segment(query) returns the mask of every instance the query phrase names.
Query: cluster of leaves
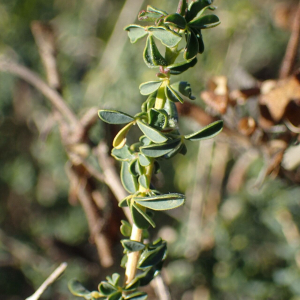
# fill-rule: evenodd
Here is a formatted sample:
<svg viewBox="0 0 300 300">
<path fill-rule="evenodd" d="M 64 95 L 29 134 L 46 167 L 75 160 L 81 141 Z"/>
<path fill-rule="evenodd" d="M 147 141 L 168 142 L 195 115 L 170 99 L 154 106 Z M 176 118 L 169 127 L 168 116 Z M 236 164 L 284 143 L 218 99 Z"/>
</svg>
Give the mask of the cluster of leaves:
<svg viewBox="0 0 300 300">
<path fill-rule="evenodd" d="M 126 29 L 132 44 L 148 34 L 144 54 L 144 60 L 147 66 L 151 68 L 159 67 L 158 80 L 144 83 L 140 85 L 140 94 L 149 96 L 142 105 L 140 112 L 133 116 L 117 110 L 99 110 L 99 118 L 109 124 L 126 124 L 115 137 L 113 141 L 112 157 L 121 162 L 121 180 L 124 187 L 130 194 L 120 203 L 121 207 L 129 206 L 135 226 L 141 230 L 145 230 L 150 226 L 156 227 L 153 218 L 153 211 L 171 210 L 180 206 L 185 202 L 185 196 L 177 193 L 162 194 L 151 185 L 151 176 L 160 171 L 159 162 L 164 159 L 168 159 L 179 153 L 185 155 L 187 151 L 184 140 L 197 141 L 214 137 L 222 130 L 223 122 L 217 121 L 198 131 L 184 136 L 179 132 L 178 123 L 178 115 L 175 103 L 194 99 L 189 83 L 181 81 L 176 83 L 170 84 L 170 75 L 180 74 L 196 64 L 197 60 L 196 55 L 204 51 L 201 30 L 215 26 L 219 24 L 219 18 L 214 15 L 202 15 L 206 9 L 213 9 L 211 0 L 198 0 L 188 5 L 187 1 L 180 0 L 176 14 L 170 14 L 150 6 L 139 14 L 139 21 L 154 21 L 154 26 L 129 25 Z M 146 244 L 125 238 L 122 242 L 125 254 L 121 265 L 125 268 L 128 253 L 137 251 L 141 252 L 137 268 L 140 272 L 133 280 L 122 287 L 118 285 L 120 275 L 116 274 L 99 284 L 99 292 L 89 292 L 76 281 L 71 281 L 70 288 L 74 295 L 81 296 L 90 299 L 103 297 L 110 300 L 119 299 L 145 299 L 147 295 L 137 291 L 138 286 L 146 285 L 159 273 L 166 256 L 166 242 L 160 239 L 150 244 Z M 142 133 L 138 141 L 130 146 L 126 144 L 129 131 L 134 125 L 138 126 Z M 131 234 L 131 226 L 123 220 L 121 231 L 128 238 Z M 165 56 L 162 56 L 157 47 L 155 39 L 159 40 L 166 48 Z M 175 63 L 176 58 L 183 51 L 183 62 Z M 184 45 L 179 49 L 181 40 Z"/>
</svg>

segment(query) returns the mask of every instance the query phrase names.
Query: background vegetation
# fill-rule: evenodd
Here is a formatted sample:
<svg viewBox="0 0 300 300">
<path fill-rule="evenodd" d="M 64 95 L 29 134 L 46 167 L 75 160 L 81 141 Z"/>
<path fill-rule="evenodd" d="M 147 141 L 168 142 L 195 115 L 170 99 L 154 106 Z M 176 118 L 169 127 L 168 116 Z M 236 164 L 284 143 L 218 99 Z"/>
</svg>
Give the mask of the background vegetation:
<svg viewBox="0 0 300 300">
<path fill-rule="evenodd" d="M 162 213 L 156 215 L 160 235 L 169 242 L 169 255 L 163 274 L 174 300 L 211 299 L 275 299 L 300 300 L 300 233 L 299 183 L 281 174 L 261 180 L 261 172 L 265 163 L 265 156 L 250 143 L 245 146 L 240 140 L 233 140 L 230 135 L 223 135 L 215 142 L 202 142 L 200 148 L 196 145 L 189 145 L 188 154 L 168 162 L 162 169 L 170 175 L 167 180 L 161 173 L 156 179 L 156 184 L 165 191 L 176 191 L 188 194 L 185 209 L 166 215 Z M 106 199 L 103 210 L 103 218 L 109 219 L 114 266 L 107 268 L 100 266 L 96 248 L 89 240 L 89 228 L 82 208 L 70 193 L 66 168 L 67 156 L 62 145 L 57 125 L 48 102 L 40 93 L 23 81 L 5 73 L 0 73 L 0 289 L 1 300 L 25 299 L 33 292 L 61 261 L 68 261 L 68 267 L 64 276 L 43 294 L 43 299 L 76 299 L 68 292 L 67 281 L 75 277 L 93 289 L 105 276 L 118 268 L 121 256 L 118 228 L 121 216 L 114 214 L 116 202 L 108 188 L 101 183 L 95 183 Z M 152 72 L 145 67 L 141 56 L 143 44 L 131 45 L 122 27 L 134 22 L 140 6 L 150 4 L 170 12 L 174 9 L 175 1 L 73 0 L 11 0 L 0 2 L 0 54 L 13 59 L 33 70 L 45 78 L 45 74 L 30 27 L 33 20 L 48 22 L 55 28 L 57 39 L 57 60 L 62 82 L 62 95 L 78 115 L 83 115 L 90 107 L 119 108 L 131 114 L 135 113 L 143 99 L 138 90 L 139 83 L 152 79 Z M 256 80 L 277 79 L 290 34 L 290 13 L 285 17 L 282 2 L 274 0 L 219 0 L 214 3 L 218 8 L 217 14 L 223 23 L 204 37 L 206 49 L 198 66 L 187 72 L 198 106 L 205 107 L 200 95 L 210 77 L 218 75 L 228 76 L 230 89 L 247 88 Z M 106 127 L 99 120 L 90 131 L 90 138 L 94 145 L 105 139 L 109 144 L 114 129 Z M 250 110 L 255 117 L 257 99 L 253 98 L 248 104 L 242 105 L 234 112 L 239 116 Z M 184 132 L 200 128 L 195 120 L 188 116 L 181 123 Z M 299 1 L 285 0 L 284 5 L 293 7 Z M 125 5 L 131 5 L 135 14 L 122 10 Z M 243 173 L 236 172 L 244 166 L 243 162 L 249 162 Z M 244 178 L 238 186 L 234 185 L 240 177 Z M 99 168 L 95 161 L 91 161 L 95 168 Z"/>
</svg>

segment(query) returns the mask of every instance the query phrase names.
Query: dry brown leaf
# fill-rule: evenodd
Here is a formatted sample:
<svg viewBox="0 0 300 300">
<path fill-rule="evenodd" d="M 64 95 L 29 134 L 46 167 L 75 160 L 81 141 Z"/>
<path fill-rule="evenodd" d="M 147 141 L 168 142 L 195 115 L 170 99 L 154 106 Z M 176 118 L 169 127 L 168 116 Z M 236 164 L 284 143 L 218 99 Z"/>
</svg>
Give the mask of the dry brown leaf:
<svg viewBox="0 0 300 300">
<path fill-rule="evenodd" d="M 251 117 L 245 117 L 241 119 L 240 118 L 238 125 L 238 130 L 244 135 L 248 136 L 252 135 L 256 128 L 256 124 L 255 120 Z"/>
<path fill-rule="evenodd" d="M 261 105 L 266 105 L 269 111 L 272 118 L 277 122 L 282 119 L 285 113 L 286 109 L 288 105 L 291 101 L 300 101 L 300 88 L 299 79 L 300 79 L 299 74 L 290 77 L 286 79 L 277 81 L 275 86 L 272 85 L 273 88 L 266 88 L 266 85 L 270 86 L 270 81 L 267 81 L 262 84 L 262 94 L 259 101 Z"/>
<path fill-rule="evenodd" d="M 229 98 L 228 94 L 229 94 L 227 83 L 227 78 L 224 76 L 215 76 L 210 79 L 208 83 L 208 91 L 204 91 L 200 94 L 203 100 L 208 106 L 212 108 L 217 112 L 221 114 L 225 113 L 227 109 Z"/>
</svg>

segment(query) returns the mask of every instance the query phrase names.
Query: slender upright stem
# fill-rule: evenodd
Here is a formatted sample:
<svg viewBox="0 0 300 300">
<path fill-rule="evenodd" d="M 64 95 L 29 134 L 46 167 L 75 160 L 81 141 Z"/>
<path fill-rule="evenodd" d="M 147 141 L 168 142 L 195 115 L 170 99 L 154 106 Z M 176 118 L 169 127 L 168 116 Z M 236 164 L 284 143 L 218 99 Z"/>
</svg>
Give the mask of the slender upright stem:
<svg viewBox="0 0 300 300">
<path fill-rule="evenodd" d="M 135 251 L 137 252 L 132 252 L 128 254 L 128 259 L 126 267 L 125 275 L 126 279 L 125 283 L 127 284 L 131 282 L 135 277 L 139 258 L 140 254 L 140 251 Z M 131 240 L 140 242 L 142 241 L 143 229 L 138 228 L 133 222 L 131 237 L 130 238 Z M 146 175 L 149 181 L 150 183 L 153 171 L 154 164 L 152 161 L 149 166 L 146 167 Z M 144 193 L 147 191 L 144 187 L 140 185 L 138 190 L 142 193 Z"/>
</svg>

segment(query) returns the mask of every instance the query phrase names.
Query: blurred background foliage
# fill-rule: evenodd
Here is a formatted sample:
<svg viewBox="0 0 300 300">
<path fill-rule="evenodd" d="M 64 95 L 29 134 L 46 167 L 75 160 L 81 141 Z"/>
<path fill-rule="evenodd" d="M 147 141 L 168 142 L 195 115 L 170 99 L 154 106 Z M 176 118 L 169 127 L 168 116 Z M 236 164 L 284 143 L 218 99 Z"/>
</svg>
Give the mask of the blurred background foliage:
<svg viewBox="0 0 300 300">
<path fill-rule="evenodd" d="M 243 151 L 230 145 L 227 137 L 216 143 L 204 142 L 199 146 L 189 145 L 188 154 L 170 161 L 161 167 L 165 173 L 157 176 L 157 186 L 165 191 L 178 191 L 188 194 L 185 208 L 168 215 L 160 213 L 156 216 L 159 232 L 152 230 L 150 236 L 160 235 L 169 242 L 169 255 L 164 274 L 174 300 L 287 299 L 300 300 L 300 231 L 300 188 L 285 180 L 268 178 L 260 188 L 254 185 L 264 163 L 260 155 L 253 159 L 239 192 L 232 193 L 226 186 L 232 170 Z M 120 236 L 113 237 L 114 266 L 108 270 L 100 267 L 95 247 L 90 243 L 87 221 L 80 205 L 68 201 L 69 182 L 65 172 L 67 157 L 61 144 L 58 129 L 50 115 L 51 107 L 45 98 L 26 83 L 5 73 L 0 73 L 0 266 L 0 299 L 15 300 L 28 298 L 61 261 L 67 261 L 69 265 L 64 276 L 48 289 L 42 299 L 75 299 L 67 289 L 67 281 L 75 276 L 90 288 L 95 288 L 102 279 L 113 270 L 118 270 L 122 250 L 118 240 Z M 31 22 L 37 20 L 50 22 L 54 26 L 57 37 L 57 59 L 63 84 L 62 95 L 79 116 L 90 107 L 121 109 L 129 113 L 136 113 L 143 99 L 137 87 L 142 82 L 155 79 L 155 71 L 147 69 L 142 60 L 143 42 L 131 46 L 122 27 L 134 22 L 141 5 L 150 4 L 170 12 L 174 11 L 178 1 L 135 0 L 130 11 L 122 11 L 125 0 L 1 0 L 0 5 L 0 53 L 17 60 L 45 78 L 43 67 L 30 28 Z M 217 0 L 215 4 L 222 24 L 204 36 L 206 49 L 198 65 L 181 78 L 191 83 L 197 104 L 204 106 L 199 96 L 210 76 L 227 75 L 231 87 L 247 87 L 252 77 L 262 80 L 277 78 L 280 66 L 290 34 L 289 30 L 278 26 L 275 10 L 282 2 L 274 0 Z M 91 132 L 91 139 L 96 143 L 108 135 L 100 120 Z M 187 132 L 200 126 L 188 118 L 182 118 L 182 130 Z M 295 3 L 291 0 L 285 0 L 284 4 Z M 98 186 L 107 193 L 105 186 Z"/>
</svg>

